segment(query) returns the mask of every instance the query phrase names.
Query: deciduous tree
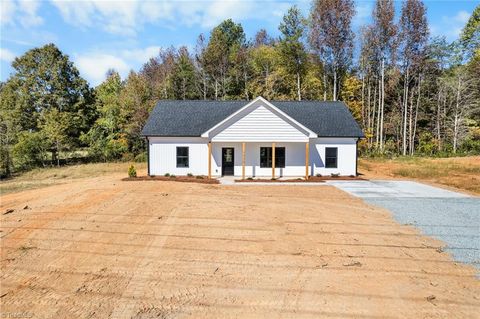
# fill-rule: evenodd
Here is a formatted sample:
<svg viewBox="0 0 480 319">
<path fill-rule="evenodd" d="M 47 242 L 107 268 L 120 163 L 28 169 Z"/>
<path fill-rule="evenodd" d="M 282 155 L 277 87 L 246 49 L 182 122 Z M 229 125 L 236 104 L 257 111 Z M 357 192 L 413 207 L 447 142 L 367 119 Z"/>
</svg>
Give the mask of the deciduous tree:
<svg viewBox="0 0 480 319">
<path fill-rule="evenodd" d="M 319 55 L 324 64 L 328 66 L 333 78 L 333 88 L 332 97 L 334 101 L 337 100 L 341 80 L 350 65 L 352 60 L 353 44 L 354 35 L 351 28 L 352 19 L 355 14 L 354 0 L 314 0 L 311 11 L 311 22 L 309 38 L 311 46 Z"/>
</svg>

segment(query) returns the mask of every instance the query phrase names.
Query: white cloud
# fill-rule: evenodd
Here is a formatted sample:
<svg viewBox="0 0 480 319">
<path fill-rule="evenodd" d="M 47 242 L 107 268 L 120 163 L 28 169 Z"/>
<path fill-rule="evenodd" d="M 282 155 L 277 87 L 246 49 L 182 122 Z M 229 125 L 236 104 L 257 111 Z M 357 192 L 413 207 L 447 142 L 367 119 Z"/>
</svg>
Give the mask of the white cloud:
<svg viewBox="0 0 480 319">
<path fill-rule="evenodd" d="M 204 27 L 212 27 L 216 25 L 226 18 L 238 19 L 242 19 L 254 13 L 257 4 L 253 2 L 249 1 L 244 1 L 238 0 L 226 1 L 220 0 L 211 2 L 207 9 L 203 12 L 201 24 Z"/>
<path fill-rule="evenodd" d="M 155 1 L 125 0 L 121 1 L 113 0 L 87 0 L 83 1 L 69 0 L 51 0 L 54 6 L 58 8 L 65 22 L 84 28 L 100 28 L 109 33 L 133 36 L 147 24 L 153 24 L 173 28 L 181 25 L 188 26 L 198 25 L 203 28 L 210 28 L 216 25 L 224 19 L 231 18 L 238 21 L 249 18 L 265 20 L 272 19 L 279 20 L 277 15 L 272 16 L 271 12 L 284 12 L 293 3 L 269 1 L 216 0 L 202 1 L 179 1 L 175 2 L 163 0 Z"/>
<path fill-rule="evenodd" d="M 14 25 L 17 23 L 26 28 L 43 24 L 43 18 L 38 15 L 37 13 L 40 6 L 40 0 L 19 0 L 15 1 L 11 0 L 1 0 L 1 6 L 0 4 L 1 12 L 1 25 Z"/>
<path fill-rule="evenodd" d="M 187 2 L 182 2 L 174 9 L 178 10 L 174 13 L 176 20 L 187 26 L 195 25 L 199 25 L 203 28 L 211 28 L 217 25 L 224 20 L 230 18 L 238 22 L 247 19 L 256 19 L 264 21 L 273 20 L 278 21 L 279 16 L 281 18 L 288 8 L 297 3 L 293 2 L 259 1 L 225 0 L 211 0 L 213 1 Z M 298 4 L 302 5 L 303 3 Z"/>
<path fill-rule="evenodd" d="M 100 84 L 105 78 L 106 73 L 110 69 L 115 69 L 124 80 L 127 77 L 130 70 L 137 70 L 141 65 L 149 60 L 149 59 L 158 55 L 161 48 L 157 46 L 151 46 L 149 47 L 126 50 L 126 49 L 113 52 L 96 51 L 88 52 L 84 54 L 75 54 L 73 60 L 80 71 L 82 76 L 86 78 L 93 86 Z"/>
<path fill-rule="evenodd" d="M 37 26 L 43 24 L 43 18 L 36 14 L 40 5 L 40 1 L 27 0 L 23 0 L 18 2 L 18 6 L 19 10 L 22 14 L 20 16 L 19 20 L 21 24 L 25 27 Z"/>
<path fill-rule="evenodd" d="M 432 35 L 437 36 L 444 36 L 450 41 L 457 40 L 461 33 L 463 28 L 468 21 L 471 15 L 469 12 L 462 10 L 456 13 L 455 15 L 451 16 L 443 16 L 441 20 L 442 22 L 441 28 L 436 25 L 430 25 L 430 30 Z"/>
<path fill-rule="evenodd" d="M 120 1 L 114 0 L 87 0 L 83 1 L 71 0 L 51 0 L 53 5 L 57 7 L 65 21 L 76 26 L 102 28 L 104 31 L 115 34 L 128 35 L 134 35 L 144 22 L 149 22 L 161 18 L 164 13 L 164 9 L 170 6 L 166 3 L 151 1 L 125 0 Z"/>
<path fill-rule="evenodd" d="M 122 50 L 121 54 L 125 59 L 134 61 L 140 63 L 144 63 L 148 61 L 149 59 L 158 55 L 161 48 L 162 47 L 156 46 L 152 46 L 142 49 Z"/>
<path fill-rule="evenodd" d="M 16 8 L 15 3 L 11 0 L 4 0 L 0 1 L 0 25 L 5 25 L 12 24 L 13 22 L 14 15 Z"/>
<path fill-rule="evenodd" d="M 1 61 L 10 62 L 14 60 L 16 56 L 13 52 L 9 50 L 4 48 L 0 48 L 0 59 Z"/>
<path fill-rule="evenodd" d="M 74 61 L 82 76 L 84 76 L 93 86 L 97 85 L 103 81 L 108 70 L 110 69 L 114 69 L 119 72 L 122 78 L 126 76 L 130 69 L 127 63 L 124 59 L 114 55 L 94 52 L 81 55 L 74 57 Z"/>
<path fill-rule="evenodd" d="M 451 26 L 448 30 L 448 34 L 446 34 L 456 38 L 460 36 L 462 30 L 465 25 L 470 17 L 470 14 L 467 12 L 462 10 L 462 11 L 457 12 L 457 14 L 452 18 L 447 17 L 443 17 L 443 22 Z"/>
<path fill-rule="evenodd" d="M 463 11 L 459 11 L 455 17 L 453 18 L 457 21 L 461 23 L 466 24 L 468 21 L 471 15 L 471 14 L 466 11 L 462 10 Z"/>
</svg>

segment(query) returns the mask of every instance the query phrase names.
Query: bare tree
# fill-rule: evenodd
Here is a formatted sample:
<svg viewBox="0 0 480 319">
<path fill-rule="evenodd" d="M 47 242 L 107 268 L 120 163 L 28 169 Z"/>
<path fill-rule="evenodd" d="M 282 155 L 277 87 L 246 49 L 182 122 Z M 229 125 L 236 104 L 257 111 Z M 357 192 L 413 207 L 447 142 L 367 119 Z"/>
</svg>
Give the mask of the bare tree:
<svg viewBox="0 0 480 319">
<path fill-rule="evenodd" d="M 453 95 L 450 100 L 451 112 L 450 119 L 452 134 L 453 153 L 457 152 L 459 146 L 459 142 L 464 136 L 466 132 L 465 123 L 465 118 L 472 109 L 473 105 L 476 103 L 475 94 L 476 93 L 473 87 L 476 78 L 470 76 L 463 66 L 458 66 L 454 72 L 454 76 L 447 80 L 447 86 Z"/>
<path fill-rule="evenodd" d="M 140 72 L 146 79 L 153 92 L 153 97 L 157 99 L 166 99 L 171 98 L 170 89 L 170 81 L 175 64 L 176 55 L 176 51 L 174 47 L 171 47 L 165 50 L 160 48 L 158 56 L 150 59 L 147 63 L 144 64 Z"/>
<path fill-rule="evenodd" d="M 426 15 L 426 8 L 421 0 L 408 0 L 402 4 L 402 10 L 400 22 L 400 49 L 403 62 L 404 81 L 403 94 L 403 108 L 402 151 L 403 155 L 407 155 L 407 149 L 410 143 L 408 143 L 411 139 L 407 140 L 407 136 L 412 130 L 412 124 L 407 127 L 407 123 L 412 123 L 412 118 L 414 115 L 412 110 L 413 108 L 412 86 L 420 84 L 419 78 L 424 61 L 425 49 L 427 42 L 429 33 Z M 418 81 L 411 81 L 414 77 Z"/>
<path fill-rule="evenodd" d="M 312 6 L 311 13 L 311 24 L 310 28 L 309 41 L 312 47 L 319 55 L 324 64 L 328 66 L 333 78 L 333 100 L 336 101 L 339 94 L 339 84 L 341 79 L 352 61 L 353 43 L 354 35 L 351 28 L 352 19 L 355 14 L 354 0 L 315 0 Z M 326 83 L 326 77 L 324 79 Z"/>
<path fill-rule="evenodd" d="M 269 46 L 273 45 L 275 41 L 274 40 L 272 37 L 270 37 L 265 29 L 260 29 L 256 34 L 254 40 L 253 46 L 256 48 L 257 48 L 263 45 L 265 46 Z"/>
<path fill-rule="evenodd" d="M 397 27 L 394 22 L 394 18 L 395 12 L 393 0 L 377 0 L 373 13 L 373 32 L 377 41 L 374 43 L 378 45 L 378 53 L 380 60 L 380 73 L 379 108 L 379 144 L 381 150 L 383 150 L 384 138 L 384 124 L 385 102 L 385 69 L 391 67 L 395 62 L 395 52 L 397 44 L 396 38 L 397 32 Z"/>
<path fill-rule="evenodd" d="M 197 42 L 195 48 L 195 56 L 194 63 L 197 75 L 199 81 L 196 81 L 198 88 L 202 95 L 203 100 L 207 100 L 208 88 L 208 80 L 209 82 L 208 75 L 206 69 L 206 65 L 207 65 L 205 57 L 206 44 L 204 35 L 201 33 L 197 39 Z"/>
</svg>

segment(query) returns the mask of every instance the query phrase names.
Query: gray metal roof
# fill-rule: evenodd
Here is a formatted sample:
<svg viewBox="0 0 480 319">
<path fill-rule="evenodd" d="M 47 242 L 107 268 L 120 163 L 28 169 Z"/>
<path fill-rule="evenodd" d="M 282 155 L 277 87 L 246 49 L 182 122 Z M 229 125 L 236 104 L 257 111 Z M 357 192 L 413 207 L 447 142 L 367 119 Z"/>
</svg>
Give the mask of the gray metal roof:
<svg viewBox="0 0 480 319">
<path fill-rule="evenodd" d="M 199 136 L 250 102 L 248 101 L 210 101 L 196 100 L 192 101 L 174 100 L 160 100 L 151 113 L 142 131 L 142 136 L 170 136 L 174 137 L 187 136 Z M 364 134 L 346 106 L 343 102 L 303 101 L 269 101 L 276 107 L 300 123 L 314 132 L 320 137 L 364 137 Z"/>
</svg>

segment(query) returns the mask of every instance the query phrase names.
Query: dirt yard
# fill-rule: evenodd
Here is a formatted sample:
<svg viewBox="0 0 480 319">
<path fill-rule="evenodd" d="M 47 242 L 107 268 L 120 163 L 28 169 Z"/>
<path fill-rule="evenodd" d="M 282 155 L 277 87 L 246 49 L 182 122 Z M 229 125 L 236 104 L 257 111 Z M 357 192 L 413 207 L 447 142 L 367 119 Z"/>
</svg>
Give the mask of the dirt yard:
<svg viewBox="0 0 480 319">
<path fill-rule="evenodd" d="M 439 158 L 429 158 L 403 157 L 395 159 L 369 158 L 363 158 L 359 160 L 359 172 L 363 178 L 370 179 L 402 179 L 417 180 L 437 185 L 449 186 L 458 190 L 462 190 L 467 193 L 476 195 L 480 195 L 480 156 L 469 156 L 467 157 Z"/>
<path fill-rule="evenodd" d="M 420 235 L 413 227 L 396 225 L 388 212 L 373 207 L 330 186 L 228 186 L 154 181 L 122 182 L 125 173 L 73 180 L 69 183 L 4 195 L 1 199 L 1 317 L 22 316 L 28 318 L 224 318 L 248 317 L 427 318 L 477 318 L 480 311 L 480 283 L 471 267 L 456 263 L 441 249 L 442 243 Z"/>
</svg>

